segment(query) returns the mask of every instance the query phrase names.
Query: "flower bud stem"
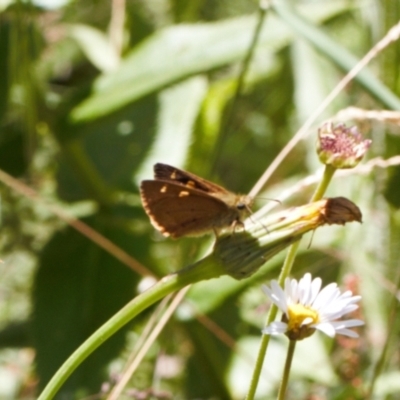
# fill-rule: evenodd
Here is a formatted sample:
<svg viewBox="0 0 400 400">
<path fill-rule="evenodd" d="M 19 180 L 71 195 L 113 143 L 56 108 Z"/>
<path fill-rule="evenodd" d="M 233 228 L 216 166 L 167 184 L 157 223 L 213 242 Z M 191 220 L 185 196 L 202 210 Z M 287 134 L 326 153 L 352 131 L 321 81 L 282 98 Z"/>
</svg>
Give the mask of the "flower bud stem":
<svg viewBox="0 0 400 400">
<path fill-rule="evenodd" d="M 321 181 L 315 191 L 310 201 L 311 202 L 317 201 L 321 199 L 324 195 L 331 180 L 336 170 L 336 168 L 329 164 L 324 166 L 326 167 L 325 168 L 323 176 Z"/>
</svg>

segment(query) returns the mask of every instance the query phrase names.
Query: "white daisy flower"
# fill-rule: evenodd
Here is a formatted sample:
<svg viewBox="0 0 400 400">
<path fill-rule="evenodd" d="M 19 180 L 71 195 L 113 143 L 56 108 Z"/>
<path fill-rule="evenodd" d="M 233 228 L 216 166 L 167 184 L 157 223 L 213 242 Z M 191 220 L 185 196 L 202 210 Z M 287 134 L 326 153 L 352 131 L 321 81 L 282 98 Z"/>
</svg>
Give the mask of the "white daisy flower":
<svg viewBox="0 0 400 400">
<path fill-rule="evenodd" d="M 356 338 L 360 335 L 348 328 L 364 325 L 363 321 L 357 319 L 339 320 L 342 316 L 355 310 L 358 308 L 357 302 L 361 299 L 361 296 L 353 296 L 351 290 L 341 293 L 336 283 L 332 283 L 321 289 L 322 280 L 319 277 L 312 280 L 311 273 L 306 273 L 300 281 L 293 279 L 286 278 L 283 290 L 276 280 L 271 281 L 270 287 L 263 285 L 262 289 L 265 293 L 276 305 L 283 313 L 282 320 L 273 322 L 263 329 L 263 333 L 271 335 L 285 334 L 292 340 L 301 340 L 313 334 L 315 330 L 319 330 L 332 337 L 338 334 Z"/>
</svg>

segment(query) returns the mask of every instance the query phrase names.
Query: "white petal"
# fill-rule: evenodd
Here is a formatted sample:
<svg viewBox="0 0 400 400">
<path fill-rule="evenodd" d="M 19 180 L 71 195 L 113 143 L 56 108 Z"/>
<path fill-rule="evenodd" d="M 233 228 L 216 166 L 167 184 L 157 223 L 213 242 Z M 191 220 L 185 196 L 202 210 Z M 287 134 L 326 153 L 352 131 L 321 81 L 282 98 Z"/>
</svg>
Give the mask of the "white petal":
<svg viewBox="0 0 400 400">
<path fill-rule="evenodd" d="M 311 282 L 311 278 L 312 278 L 310 273 L 306 273 L 303 277 L 299 282 L 299 290 L 298 288 L 299 294 L 299 302 L 304 305 L 308 304 L 308 301 L 310 297 Z"/>
<path fill-rule="evenodd" d="M 315 300 L 321 288 L 322 282 L 321 278 L 316 278 L 312 281 L 311 286 L 309 303 L 306 305 L 311 305 Z"/>
<path fill-rule="evenodd" d="M 285 279 L 284 287 L 284 291 L 288 299 L 290 299 L 292 296 L 292 287 L 291 280 L 288 278 Z"/>
<path fill-rule="evenodd" d="M 279 309 L 285 313 L 287 313 L 287 298 L 284 292 L 276 280 L 272 280 L 274 281 L 271 281 L 271 288 L 273 292 L 275 305 L 276 304 L 279 308 Z"/>
<path fill-rule="evenodd" d="M 340 298 L 343 298 L 344 299 L 352 297 L 352 292 L 349 290 L 344 291 L 342 294 L 341 292 Z"/>
<path fill-rule="evenodd" d="M 272 335 L 276 335 L 285 333 L 287 329 L 287 324 L 283 322 L 279 321 L 275 321 L 266 327 L 262 329 L 262 333 Z"/>
<path fill-rule="evenodd" d="M 339 318 L 344 314 L 343 309 L 339 306 L 341 305 L 331 304 L 331 305 L 327 307 L 322 310 L 320 310 L 320 316 L 321 320 L 334 320 Z"/>
<path fill-rule="evenodd" d="M 339 301 L 344 304 L 354 304 L 358 302 L 361 298 L 361 296 L 352 296 L 350 291 L 347 291 L 340 296 L 338 300 Z"/>
<path fill-rule="evenodd" d="M 355 332 L 351 330 L 347 329 L 340 329 L 336 331 L 337 333 L 338 334 L 354 338 L 358 338 L 359 337 L 358 333 Z"/>
<path fill-rule="evenodd" d="M 362 297 L 359 295 L 354 295 L 356 296 L 352 296 L 352 302 L 356 302 L 360 301 Z"/>
<path fill-rule="evenodd" d="M 346 314 L 347 314 L 356 310 L 359 308 L 359 305 L 355 304 L 351 304 L 344 307 L 343 311 L 343 315 Z"/>
<path fill-rule="evenodd" d="M 297 303 L 299 298 L 298 291 L 298 282 L 294 279 L 292 279 L 290 283 L 290 290 L 289 297 L 292 303 Z"/>
<path fill-rule="evenodd" d="M 312 277 L 310 273 L 306 273 L 299 281 L 299 286 L 302 287 L 309 287 L 311 283 Z"/>
<path fill-rule="evenodd" d="M 332 304 L 332 305 L 326 308 L 320 313 L 321 315 L 321 320 L 335 320 L 340 318 L 344 315 L 349 313 L 357 309 L 359 305 L 355 305 L 355 304 L 343 307 L 339 304 Z"/>
<path fill-rule="evenodd" d="M 338 297 L 340 293 L 337 287 L 336 283 L 331 283 L 325 287 L 320 291 L 313 304 L 313 308 L 317 310 L 322 310 L 330 304 L 334 299 Z"/>
<path fill-rule="evenodd" d="M 267 286 L 266 285 L 262 285 L 262 289 L 265 294 L 270 298 L 271 298 L 272 294 L 272 293 L 271 289 Z"/>
<path fill-rule="evenodd" d="M 339 302 L 341 303 L 343 307 L 350 306 L 355 306 L 359 302 L 360 298 L 359 296 L 355 296 L 353 297 L 348 299 L 342 300 Z"/>
<path fill-rule="evenodd" d="M 347 328 L 360 326 L 364 325 L 364 321 L 356 319 L 351 319 L 349 320 L 333 321 L 331 324 L 337 329 Z"/>
<path fill-rule="evenodd" d="M 277 297 L 273 291 L 272 289 L 265 285 L 262 285 L 262 289 L 265 294 L 275 303 L 275 301 L 277 298 Z"/>
<path fill-rule="evenodd" d="M 277 281 L 273 280 L 272 282 L 271 280 L 271 288 L 265 285 L 262 286 L 262 289 L 266 295 L 270 298 L 273 303 L 278 306 L 278 307 L 282 312 L 287 313 L 287 302 L 286 297 L 284 293 L 280 287 Z"/>
<path fill-rule="evenodd" d="M 356 305 L 352 306 L 349 306 L 345 308 L 336 310 L 332 308 L 332 310 L 325 311 L 325 309 L 323 314 L 324 318 L 331 320 L 335 320 L 341 318 L 343 315 L 348 314 L 353 311 L 357 309 L 359 307 Z"/>
<path fill-rule="evenodd" d="M 303 325 L 301 326 L 308 325 L 312 322 L 313 322 L 313 318 L 309 317 L 307 317 L 302 321 L 301 325 Z"/>
<path fill-rule="evenodd" d="M 326 334 L 326 335 L 330 337 L 334 337 L 336 332 L 335 328 L 328 322 L 324 322 L 326 323 L 320 323 L 315 325 L 315 328 Z"/>
</svg>

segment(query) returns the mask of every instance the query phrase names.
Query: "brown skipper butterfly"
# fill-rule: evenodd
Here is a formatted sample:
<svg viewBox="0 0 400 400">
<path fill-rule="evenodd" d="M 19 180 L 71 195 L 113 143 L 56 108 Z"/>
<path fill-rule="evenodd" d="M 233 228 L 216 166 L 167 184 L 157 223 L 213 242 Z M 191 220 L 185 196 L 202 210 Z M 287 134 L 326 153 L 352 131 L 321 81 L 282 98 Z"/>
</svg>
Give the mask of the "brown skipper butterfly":
<svg viewBox="0 0 400 400">
<path fill-rule="evenodd" d="M 154 227 L 164 235 L 176 238 L 187 235 L 192 236 L 201 235 L 213 230 L 217 234 L 225 228 L 243 225 L 244 218 L 251 212 L 250 208 L 253 201 L 249 196 L 233 194 L 222 187 L 190 173 L 165 164 L 157 163 L 154 167 L 154 180 L 143 180 L 140 189 L 141 197 L 144 208 Z"/>
</svg>

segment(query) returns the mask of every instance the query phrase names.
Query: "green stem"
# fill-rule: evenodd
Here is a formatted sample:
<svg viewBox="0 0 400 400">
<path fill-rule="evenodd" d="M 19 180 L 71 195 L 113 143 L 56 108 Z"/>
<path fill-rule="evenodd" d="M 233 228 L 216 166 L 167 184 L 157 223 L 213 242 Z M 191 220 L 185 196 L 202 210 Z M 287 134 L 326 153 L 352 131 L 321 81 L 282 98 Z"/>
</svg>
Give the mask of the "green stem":
<svg viewBox="0 0 400 400">
<path fill-rule="evenodd" d="M 296 340 L 290 340 L 289 345 L 287 356 L 284 369 L 282 380 L 278 395 L 278 400 L 284 400 L 287 388 L 289 377 L 291 365 L 293 358 L 294 353 L 296 344 Z"/>
<path fill-rule="evenodd" d="M 253 400 L 254 398 L 262 368 L 266 354 L 270 339 L 270 335 L 262 335 L 261 341 L 259 350 L 249 390 L 246 400 Z M 290 273 L 298 248 L 300 244 L 300 240 L 290 246 L 283 265 L 278 281 L 282 287 L 285 279 Z M 266 326 L 273 322 L 276 318 L 278 310 L 277 306 L 273 304 L 270 309 L 267 317 Z"/>
<path fill-rule="evenodd" d="M 369 384 L 365 398 L 367 400 L 371 399 L 373 394 L 377 378 L 379 377 L 384 367 L 386 361 L 389 348 L 392 344 L 392 338 L 395 331 L 393 328 L 397 316 L 399 311 L 399 303 L 396 294 L 400 288 L 400 274 L 397 280 L 396 289 L 394 292 L 389 310 L 389 314 L 387 322 L 387 336 L 384 342 L 385 343 L 378 360 L 375 365 L 372 376 L 369 382 Z"/>
<path fill-rule="evenodd" d="M 257 389 L 259 379 L 269 343 L 270 335 L 263 335 L 261 341 L 259 350 L 252 377 L 248 394 L 245 400 L 253 400 Z M 300 240 L 291 245 L 286 256 L 278 281 L 282 287 L 287 276 L 289 276 L 300 244 Z M 310 201 L 311 202 L 317 201 L 322 198 L 330 182 L 336 169 L 330 165 L 325 165 L 325 168 L 323 176 Z M 274 304 L 271 307 L 266 320 L 266 326 L 272 323 L 275 319 L 279 308 Z"/>
<path fill-rule="evenodd" d="M 61 386 L 77 367 L 97 348 L 106 340 L 141 312 L 165 296 L 182 288 L 190 284 L 207 279 L 213 279 L 225 273 L 219 266 L 211 255 L 200 261 L 176 273 L 166 276 L 149 289 L 135 298 L 110 319 L 85 341 L 63 364 L 52 378 L 38 398 L 38 400 L 49 400 L 53 398 Z"/>
<path fill-rule="evenodd" d="M 336 170 L 334 167 L 328 164 L 329 165 L 325 165 L 325 168 L 323 176 L 319 184 L 310 200 L 310 202 L 314 202 L 322 199 L 333 176 Z"/>
<path fill-rule="evenodd" d="M 257 23 L 252 36 L 250 45 L 242 63 L 241 69 L 238 77 L 235 91 L 232 102 L 222 127 L 221 132 L 216 144 L 214 151 L 211 173 L 215 173 L 215 168 L 227 136 L 230 132 L 230 127 L 237 103 L 242 93 L 246 75 L 249 69 L 251 60 L 255 51 L 258 40 L 260 36 L 261 30 L 264 23 L 267 11 L 267 7 L 264 7 L 261 1 L 258 10 Z"/>
</svg>

